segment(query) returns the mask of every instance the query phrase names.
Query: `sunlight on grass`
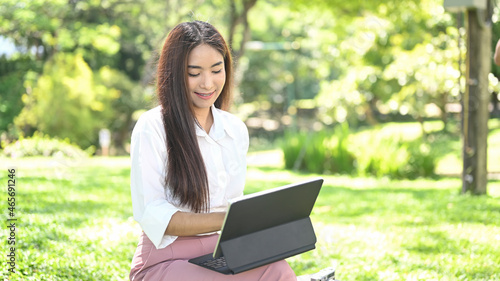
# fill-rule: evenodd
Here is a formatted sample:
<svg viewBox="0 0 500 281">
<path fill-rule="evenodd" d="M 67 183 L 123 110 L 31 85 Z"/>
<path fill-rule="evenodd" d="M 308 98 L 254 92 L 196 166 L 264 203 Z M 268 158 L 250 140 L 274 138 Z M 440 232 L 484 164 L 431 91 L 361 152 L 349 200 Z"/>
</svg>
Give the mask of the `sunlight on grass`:
<svg viewBox="0 0 500 281">
<path fill-rule="evenodd" d="M 292 267 L 298 275 L 312 273 L 334 264 L 338 265 L 337 274 L 341 280 L 500 280 L 500 181 L 490 181 L 488 187 L 489 196 L 459 195 L 461 183 L 459 178 L 400 180 L 365 178 L 354 178 L 347 176 L 321 175 L 326 180 L 311 216 L 318 239 L 316 249 L 288 259 Z M 74 162 L 63 162 L 59 160 L 39 158 L 2 161 L 2 177 L 6 172 L 6 166 L 15 165 L 19 171 L 18 179 L 17 210 L 19 218 L 17 261 L 19 274 L 11 275 L 11 280 L 127 280 L 131 259 L 137 245 L 140 228 L 132 218 L 132 212 L 129 185 L 129 159 L 124 158 L 91 158 Z M 312 178 L 319 175 L 282 170 L 280 151 L 268 151 L 262 155 L 254 154 L 254 160 L 249 159 L 246 194 Z"/>
<path fill-rule="evenodd" d="M 379 179 L 321 175 L 325 178 L 325 183 L 312 214 L 312 218 L 318 240 L 315 250 L 287 259 L 298 274 L 307 274 L 332 265 L 338 265 L 338 277 L 347 280 L 496 280 L 500 278 L 500 272 L 497 268 L 500 258 L 500 202 L 497 198 L 500 191 L 500 181 L 491 181 L 488 186 L 490 197 L 480 197 L 459 195 L 461 183 L 459 178 L 404 180 L 397 181 L 386 178 Z M 270 167 L 259 165 L 249 167 L 247 185 L 246 189 L 249 193 L 307 179 L 318 175 L 298 173 L 280 170 L 278 164 Z M 267 151 L 265 155 L 274 155 Z"/>
<path fill-rule="evenodd" d="M 16 210 L 19 219 L 17 241 L 17 264 L 18 274 L 11 276 L 11 280 L 126 280 L 127 272 L 133 252 L 137 243 L 139 228 L 131 219 L 131 205 L 129 191 L 129 176 L 128 158 L 101 159 L 95 158 L 73 160 L 46 158 L 28 158 L 2 161 L 2 166 L 16 167 L 17 171 Z M 2 167 L 2 176 L 7 169 Z"/>
</svg>

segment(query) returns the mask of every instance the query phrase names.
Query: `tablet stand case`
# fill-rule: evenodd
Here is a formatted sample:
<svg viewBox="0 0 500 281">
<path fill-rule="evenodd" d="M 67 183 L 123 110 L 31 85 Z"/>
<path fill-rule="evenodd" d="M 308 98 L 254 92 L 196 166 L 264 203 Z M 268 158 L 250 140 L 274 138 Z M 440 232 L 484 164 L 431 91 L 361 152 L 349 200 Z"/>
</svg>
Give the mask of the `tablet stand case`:
<svg viewBox="0 0 500 281">
<path fill-rule="evenodd" d="M 225 256 L 228 268 L 235 274 L 296 255 L 315 248 L 316 238 L 310 218 L 309 217 L 269 228 L 228 240 L 220 242 L 222 253 Z"/>
</svg>

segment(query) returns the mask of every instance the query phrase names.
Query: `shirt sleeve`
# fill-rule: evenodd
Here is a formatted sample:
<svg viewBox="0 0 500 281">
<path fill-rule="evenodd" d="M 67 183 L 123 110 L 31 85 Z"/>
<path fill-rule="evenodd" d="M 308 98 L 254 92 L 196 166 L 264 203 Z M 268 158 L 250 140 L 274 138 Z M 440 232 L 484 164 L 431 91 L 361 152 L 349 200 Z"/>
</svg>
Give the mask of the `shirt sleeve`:
<svg viewBox="0 0 500 281">
<path fill-rule="evenodd" d="M 142 229 L 158 250 L 164 248 L 173 242 L 178 237 L 174 236 L 165 235 L 165 231 L 172 217 L 179 209 L 168 201 L 166 195 L 164 188 L 165 168 L 167 156 L 164 137 L 160 132 L 161 128 L 155 127 L 153 123 L 149 120 L 139 119 L 133 131 L 131 141 L 131 192 L 134 218 L 140 225 Z"/>
</svg>

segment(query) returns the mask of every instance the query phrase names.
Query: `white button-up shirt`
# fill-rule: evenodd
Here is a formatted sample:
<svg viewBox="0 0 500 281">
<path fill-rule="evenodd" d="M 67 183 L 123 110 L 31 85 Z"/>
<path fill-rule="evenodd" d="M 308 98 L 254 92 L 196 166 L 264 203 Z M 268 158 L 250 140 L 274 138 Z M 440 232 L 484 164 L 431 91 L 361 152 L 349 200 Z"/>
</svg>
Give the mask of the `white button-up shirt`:
<svg viewBox="0 0 500 281">
<path fill-rule="evenodd" d="M 189 208 L 181 205 L 172 195 L 169 189 L 164 187 L 167 160 L 166 145 L 166 135 L 162 121 L 161 110 L 159 106 L 142 114 L 133 130 L 131 140 L 131 190 L 134 218 L 148 237 L 158 249 L 163 248 L 175 241 L 176 236 L 165 235 L 165 231 L 174 213 L 178 211 L 191 212 Z M 196 134 L 201 152 L 207 171 L 210 199 L 210 212 L 221 211 L 226 211 L 229 199 L 243 195 L 246 172 L 246 156 L 249 144 L 248 130 L 243 122 L 232 114 L 218 109 L 212 106 L 212 111 L 214 122 L 208 134 L 196 125 Z"/>
</svg>

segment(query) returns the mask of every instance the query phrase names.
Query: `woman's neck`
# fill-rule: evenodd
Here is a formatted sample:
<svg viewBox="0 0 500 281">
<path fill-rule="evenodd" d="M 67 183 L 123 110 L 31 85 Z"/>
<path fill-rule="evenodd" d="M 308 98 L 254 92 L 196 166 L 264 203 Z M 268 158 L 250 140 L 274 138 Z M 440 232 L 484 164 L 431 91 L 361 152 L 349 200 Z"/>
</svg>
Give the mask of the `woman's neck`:
<svg viewBox="0 0 500 281">
<path fill-rule="evenodd" d="M 208 108 L 208 110 L 206 110 L 195 112 L 195 117 L 198 123 L 198 125 L 200 125 L 202 129 L 204 129 L 207 134 L 208 134 L 213 124 L 213 116 L 211 112 L 211 108 Z"/>
</svg>

